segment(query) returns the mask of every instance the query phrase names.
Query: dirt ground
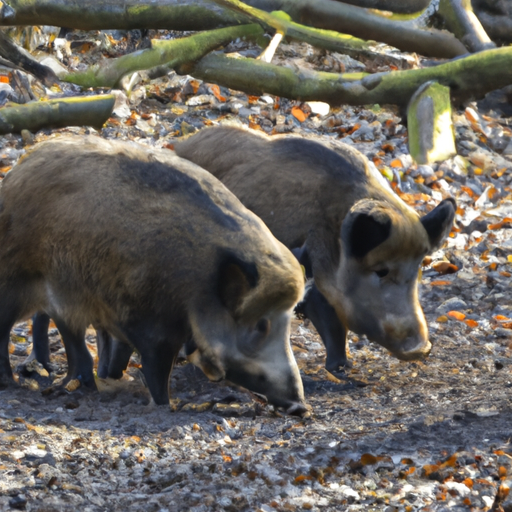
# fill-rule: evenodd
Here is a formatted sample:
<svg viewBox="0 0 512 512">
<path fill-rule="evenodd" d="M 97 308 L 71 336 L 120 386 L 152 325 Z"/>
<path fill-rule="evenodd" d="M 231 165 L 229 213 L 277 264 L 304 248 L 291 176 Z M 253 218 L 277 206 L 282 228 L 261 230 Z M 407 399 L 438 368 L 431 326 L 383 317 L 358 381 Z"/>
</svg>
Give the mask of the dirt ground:
<svg viewBox="0 0 512 512">
<path fill-rule="evenodd" d="M 23 388 L 0 392 L 0 467 L 2 471 L 0 509 L 18 508 L 34 511 L 73 510 L 77 508 L 86 511 L 123 510 L 173 511 L 242 510 L 486 510 L 494 503 L 499 486 L 505 486 L 511 467 L 512 416 L 509 348 L 499 358 L 486 347 L 486 340 L 468 335 L 457 322 L 433 334 L 434 351 L 425 363 L 402 363 L 365 341 L 351 343 L 353 367 L 338 379 L 323 369 L 324 351 L 318 336 L 301 322 L 295 320 L 293 342 L 312 415 L 305 419 L 285 417 L 243 390 L 208 382 L 199 370 L 183 362 L 173 371 L 171 408 L 148 406 L 148 396 L 139 378 L 135 361 L 122 382 L 99 382 L 101 393 L 79 391 L 48 394 Z M 65 371 L 65 358 L 56 335 L 52 344 L 57 373 Z M 13 363 L 22 362 L 26 343 L 16 343 Z M 426 309 L 453 295 L 447 291 L 443 297 L 425 297 Z M 507 348 L 506 338 L 493 341 Z"/>
<path fill-rule="evenodd" d="M 312 413 L 306 419 L 285 416 L 245 390 L 208 382 L 199 370 L 181 360 L 172 375 L 170 408 L 151 406 L 135 358 L 122 381 L 98 381 L 99 393 L 82 390 L 43 392 L 53 379 L 36 372 L 19 379 L 22 385 L 0 391 L 0 510 L 55 511 L 302 511 L 512 511 L 512 497 L 507 496 L 512 479 L 512 348 L 511 235 L 512 123 L 499 95 L 491 102 L 464 106 L 454 114 L 459 156 L 436 166 L 415 166 L 408 155 L 404 123 L 396 109 L 332 108 L 329 114 L 316 114 L 306 105 L 266 96 L 256 98 L 232 91 L 212 87 L 173 74 L 150 83 L 144 75 L 129 99 L 98 135 L 109 138 L 130 138 L 147 145 L 171 148 L 177 137 L 218 122 L 238 122 L 271 133 L 290 133 L 343 140 L 364 152 L 384 175 L 393 180 L 403 198 L 423 213 L 448 196 L 456 197 L 459 208 L 455 233 L 423 270 L 420 291 L 434 349 L 425 362 L 404 363 L 394 359 L 382 348 L 350 334 L 351 368 L 335 376 L 324 370 L 324 347 L 311 325 L 294 319 L 292 341 Z M 282 45 L 276 59 L 318 69 L 358 69 L 356 64 L 336 55 L 317 55 L 306 45 Z M 35 141 L 26 135 L 0 138 L 1 165 L 10 165 Z M 12 333 L 11 363 L 15 369 L 30 352 L 30 325 L 20 323 Z M 65 373 L 65 353 L 54 331 L 51 344 L 55 378 Z M 455 264 L 455 273 L 445 275 L 438 263 Z M 36 134 L 36 142 L 54 134 L 48 131 Z M 300 107 L 307 115 L 301 120 L 292 109 Z M 93 332 L 88 347 L 95 352 Z M 62 130 L 85 134 L 87 129 Z"/>
</svg>

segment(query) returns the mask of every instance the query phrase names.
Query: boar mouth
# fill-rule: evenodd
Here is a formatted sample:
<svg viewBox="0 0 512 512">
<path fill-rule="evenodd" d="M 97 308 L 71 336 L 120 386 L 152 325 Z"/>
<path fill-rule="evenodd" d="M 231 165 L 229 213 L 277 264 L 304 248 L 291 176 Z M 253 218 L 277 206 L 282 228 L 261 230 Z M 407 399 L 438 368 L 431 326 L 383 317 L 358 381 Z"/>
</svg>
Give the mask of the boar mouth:
<svg viewBox="0 0 512 512">
<path fill-rule="evenodd" d="M 392 355 L 398 359 L 404 361 L 408 361 L 421 360 L 426 358 L 430 353 L 432 349 L 432 345 L 427 339 L 427 341 L 415 346 L 411 349 L 399 350 L 395 350 L 389 349 Z M 407 340 L 403 345 L 408 345 Z"/>
</svg>

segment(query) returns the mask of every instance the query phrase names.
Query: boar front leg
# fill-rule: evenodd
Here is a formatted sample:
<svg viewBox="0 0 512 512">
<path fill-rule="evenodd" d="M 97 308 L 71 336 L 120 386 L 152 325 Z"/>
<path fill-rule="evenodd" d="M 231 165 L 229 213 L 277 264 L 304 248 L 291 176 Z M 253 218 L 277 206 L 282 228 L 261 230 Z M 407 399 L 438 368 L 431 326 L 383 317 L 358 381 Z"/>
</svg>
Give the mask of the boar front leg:
<svg viewBox="0 0 512 512">
<path fill-rule="evenodd" d="M 167 322 L 156 319 L 150 315 L 132 313 L 130 322 L 121 327 L 126 339 L 140 354 L 144 379 L 154 402 L 158 405 L 169 405 L 169 380 L 172 369 L 181 347 L 190 336 L 190 330 L 185 321 L 175 322 Z M 135 320 L 136 315 L 144 318 Z M 121 357 L 119 361 L 125 364 Z M 122 347 L 121 341 L 117 346 Z M 113 357 L 111 353 L 111 361 Z"/>
<path fill-rule="evenodd" d="M 50 374 L 52 370 L 50 366 L 50 356 L 48 332 L 50 322 L 50 318 L 47 314 L 38 312 L 33 317 L 32 329 L 33 339 L 33 350 L 30 356 L 25 362 L 25 364 L 35 358 L 41 364 Z"/>
<path fill-rule="evenodd" d="M 308 292 L 302 303 L 300 303 L 300 308 L 306 318 L 310 320 L 320 336 L 326 348 L 326 369 L 331 372 L 337 372 L 342 368 L 350 365 L 347 358 L 346 347 L 346 339 L 347 333 L 346 329 L 339 319 L 334 309 L 320 292 L 314 283 L 312 287 Z"/>
<path fill-rule="evenodd" d="M 96 329 L 97 343 L 98 363 L 97 374 L 99 378 L 106 378 L 108 375 L 108 370 L 110 365 L 111 359 L 112 345 L 113 341 L 111 337 L 108 332 L 102 329 Z"/>
<path fill-rule="evenodd" d="M 174 346 L 164 340 L 150 350 L 138 350 L 141 354 L 142 370 L 148 388 L 152 398 L 157 405 L 169 405 L 169 378 L 177 356 L 179 352 L 180 347 L 176 350 Z"/>
<path fill-rule="evenodd" d="M 68 373 L 64 380 L 64 384 L 74 379 L 79 379 L 85 387 L 97 390 L 93 372 L 93 360 L 85 344 L 85 333 L 82 329 L 79 333 L 71 329 L 62 320 L 54 318 L 54 321 L 61 335 L 66 351 L 68 363 Z"/>
<path fill-rule="evenodd" d="M 297 306 L 295 310 L 299 315 L 303 315 L 310 320 L 321 338 L 326 350 L 326 369 L 331 372 L 337 372 L 342 368 L 351 365 L 348 361 L 346 352 L 347 336 L 347 331 L 345 327 L 338 317 L 334 309 L 323 295 L 318 289 L 314 282 L 307 290 L 305 297 Z M 308 279 L 313 278 L 313 272 L 311 260 L 305 245 L 300 248 L 294 249 L 292 251 L 304 269 L 305 274 Z"/>
</svg>

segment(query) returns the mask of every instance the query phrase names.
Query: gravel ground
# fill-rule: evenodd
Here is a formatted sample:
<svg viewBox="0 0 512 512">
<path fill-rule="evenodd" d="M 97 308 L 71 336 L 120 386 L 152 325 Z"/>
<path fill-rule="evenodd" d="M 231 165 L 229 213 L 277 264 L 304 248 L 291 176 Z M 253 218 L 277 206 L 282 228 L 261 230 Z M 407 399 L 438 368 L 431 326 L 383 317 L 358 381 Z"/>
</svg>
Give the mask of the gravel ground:
<svg viewBox="0 0 512 512">
<path fill-rule="evenodd" d="M 98 381 L 99 393 L 84 391 L 43 391 L 65 371 L 65 354 L 55 332 L 51 344 L 55 372 L 51 378 L 35 366 L 19 382 L 23 385 L 0 392 L 0 510 L 41 511 L 223 511 L 273 511 L 318 510 L 377 511 L 512 510 L 512 497 L 507 496 L 512 479 L 512 377 L 512 299 L 509 285 L 512 268 L 512 206 L 510 183 L 512 176 L 512 121 L 500 93 L 484 103 L 463 106 L 454 116 L 459 156 L 431 167 L 414 165 L 407 152 L 406 131 L 398 111 L 375 106 L 371 109 L 342 107 L 322 116 L 314 113 L 317 107 L 266 96 L 257 98 L 172 75 L 150 82 L 144 77 L 99 135 L 133 139 L 146 144 L 171 148 L 177 137 L 218 122 L 237 122 L 272 133 L 286 133 L 340 139 L 363 151 L 407 202 L 423 213 L 448 195 L 458 198 L 458 223 L 445 247 L 425 262 L 420 290 L 434 348 L 426 362 L 402 363 L 365 339 L 350 335 L 351 368 L 334 376 L 323 368 L 325 355 L 321 341 L 311 325 L 294 319 L 292 341 L 312 413 L 306 418 L 286 417 L 248 391 L 210 382 L 195 368 L 181 360 L 172 375 L 170 408 L 151 406 L 135 358 L 121 381 Z M 315 52 L 306 45 L 282 45 L 276 59 L 318 69 L 358 69 L 356 63 L 342 56 Z M 35 139 L 26 135 L 0 137 L 0 172 L 4 173 Z M 12 332 L 12 365 L 20 365 L 30 351 L 30 325 L 20 323 Z M 59 132 L 37 133 L 37 141 Z M 91 330 L 89 348 L 96 352 Z M 92 130 L 69 129 L 78 134 Z"/>
</svg>

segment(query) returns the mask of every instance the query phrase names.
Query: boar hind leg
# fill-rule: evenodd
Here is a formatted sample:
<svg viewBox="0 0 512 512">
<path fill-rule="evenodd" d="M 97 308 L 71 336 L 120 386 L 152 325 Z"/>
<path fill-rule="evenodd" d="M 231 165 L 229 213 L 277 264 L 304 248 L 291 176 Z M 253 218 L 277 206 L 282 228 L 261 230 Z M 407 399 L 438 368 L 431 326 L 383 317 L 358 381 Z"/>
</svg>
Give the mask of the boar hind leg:
<svg viewBox="0 0 512 512">
<path fill-rule="evenodd" d="M 74 379 L 79 379 L 84 386 L 95 390 L 97 389 L 93 372 L 93 361 L 85 343 L 85 336 L 84 331 L 78 332 L 72 330 L 61 320 L 55 319 L 56 325 L 61 335 L 66 351 L 68 363 L 68 371 L 64 384 Z"/>
<path fill-rule="evenodd" d="M 346 352 L 346 329 L 339 319 L 334 309 L 328 302 L 315 285 L 313 284 L 302 302 L 298 307 L 300 312 L 311 321 L 321 338 L 326 348 L 326 368 L 328 371 L 335 372 L 341 368 L 349 365 Z"/>
<path fill-rule="evenodd" d="M 0 389 L 4 388 L 13 383 L 14 379 L 11 366 L 10 367 L 9 349 L 10 332 L 15 322 L 15 319 L 0 319 Z"/>
<path fill-rule="evenodd" d="M 97 373 L 98 377 L 103 379 L 107 378 L 120 379 L 127 367 L 131 356 L 133 352 L 133 348 L 126 343 L 121 342 L 115 339 L 106 331 L 102 329 L 97 329 L 97 338 L 98 364 Z"/>
<path fill-rule="evenodd" d="M 110 344 L 110 362 L 108 368 L 107 377 L 115 379 L 120 379 L 127 367 L 131 356 L 133 352 L 133 348 L 129 344 L 115 339 L 111 339 Z"/>
<path fill-rule="evenodd" d="M 11 294 L 0 288 L 0 389 L 8 386 L 14 382 L 14 379 L 12 369 L 10 365 L 9 350 L 10 333 L 18 317 L 18 312 L 14 304 L 14 299 Z"/>
</svg>

